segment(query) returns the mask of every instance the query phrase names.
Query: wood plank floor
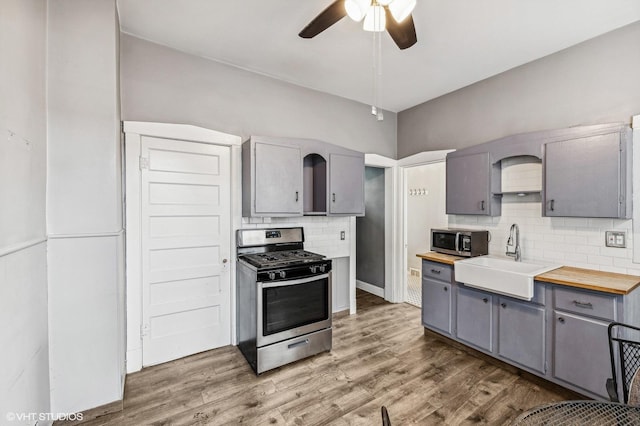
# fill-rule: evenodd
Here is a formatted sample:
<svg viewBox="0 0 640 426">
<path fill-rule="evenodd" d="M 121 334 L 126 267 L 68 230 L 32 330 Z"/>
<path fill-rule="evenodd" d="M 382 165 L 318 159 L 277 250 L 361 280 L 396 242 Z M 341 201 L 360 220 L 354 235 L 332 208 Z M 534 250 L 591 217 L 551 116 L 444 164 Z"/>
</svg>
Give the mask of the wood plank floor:
<svg viewBox="0 0 640 426">
<path fill-rule="evenodd" d="M 333 351 L 268 372 L 256 377 L 236 347 L 225 347 L 145 369 L 127 377 L 123 410 L 83 423 L 87 425 L 134 425 L 147 424 L 170 425 L 196 424 L 303 425 L 380 425 L 380 406 L 387 405 L 393 425 L 468 424 L 508 424 L 523 411 L 539 404 L 571 398 L 576 396 L 553 385 L 537 384 L 511 371 L 460 350 L 435 337 L 424 334 L 420 321 L 420 309 L 407 304 L 389 304 L 382 299 L 358 290 L 357 298 L 358 314 L 334 319 Z"/>
</svg>

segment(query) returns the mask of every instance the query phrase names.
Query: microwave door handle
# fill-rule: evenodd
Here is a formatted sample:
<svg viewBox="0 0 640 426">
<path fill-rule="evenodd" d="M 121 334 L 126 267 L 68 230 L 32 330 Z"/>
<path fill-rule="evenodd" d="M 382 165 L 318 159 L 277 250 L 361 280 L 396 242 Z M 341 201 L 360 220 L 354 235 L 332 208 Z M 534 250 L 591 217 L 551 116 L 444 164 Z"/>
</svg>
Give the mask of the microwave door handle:
<svg viewBox="0 0 640 426">
<path fill-rule="evenodd" d="M 460 232 L 457 232 L 455 238 L 455 251 L 459 253 L 460 252 L 459 247 Z"/>
</svg>

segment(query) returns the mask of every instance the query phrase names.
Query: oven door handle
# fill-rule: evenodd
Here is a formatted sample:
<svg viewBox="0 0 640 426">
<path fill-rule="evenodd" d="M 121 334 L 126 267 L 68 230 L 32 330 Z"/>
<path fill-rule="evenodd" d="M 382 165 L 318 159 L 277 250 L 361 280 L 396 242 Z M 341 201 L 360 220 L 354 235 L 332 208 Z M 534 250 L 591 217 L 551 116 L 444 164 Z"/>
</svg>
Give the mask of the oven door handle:
<svg viewBox="0 0 640 426">
<path fill-rule="evenodd" d="M 329 277 L 329 273 L 317 275 L 296 280 L 286 280 L 274 282 L 258 282 L 263 288 L 270 288 L 286 286 L 303 284 L 319 280 L 325 279 Z"/>
</svg>

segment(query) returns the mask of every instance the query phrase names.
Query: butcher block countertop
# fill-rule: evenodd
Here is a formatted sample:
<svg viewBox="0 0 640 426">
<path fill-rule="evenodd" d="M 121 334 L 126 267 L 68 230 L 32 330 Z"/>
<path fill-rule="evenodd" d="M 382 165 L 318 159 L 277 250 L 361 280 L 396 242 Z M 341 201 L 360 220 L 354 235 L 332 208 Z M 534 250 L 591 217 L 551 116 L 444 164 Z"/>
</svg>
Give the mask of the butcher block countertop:
<svg viewBox="0 0 640 426">
<path fill-rule="evenodd" d="M 416 256 L 423 259 L 436 262 L 450 265 L 454 265 L 455 261 L 464 259 L 464 257 L 455 256 L 451 255 L 434 252 L 428 252 L 423 254 L 417 254 Z"/>
<path fill-rule="evenodd" d="M 564 266 L 542 274 L 535 277 L 536 281 L 568 286 L 621 295 L 626 295 L 640 285 L 640 276 L 622 274 Z M 431 252 L 416 255 L 423 259 L 450 265 L 454 265 L 454 261 L 465 259 L 461 257 Z"/>
</svg>

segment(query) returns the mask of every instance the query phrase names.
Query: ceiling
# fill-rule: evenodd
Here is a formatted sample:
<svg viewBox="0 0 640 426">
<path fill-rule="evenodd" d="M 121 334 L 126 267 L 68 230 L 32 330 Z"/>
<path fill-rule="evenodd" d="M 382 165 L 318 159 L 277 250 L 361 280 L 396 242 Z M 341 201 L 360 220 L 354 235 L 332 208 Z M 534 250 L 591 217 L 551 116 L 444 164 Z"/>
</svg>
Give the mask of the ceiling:
<svg viewBox="0 0 640 426">
<path fill-rule="evenodd" d="M 631 23 L 640 20 L 640 0 L 418 0 L 413 15 L 419 43 L 403 51 L 399 50 L 387 34 L 382 37 L 382 77 L 379 106 L 395 113 Z M 368 104 L 372 103 L 373 71 L 372 34 L 362 30 L 361 25 L 346 17 L 313 39 L 302 39 L 296 35 L 312 19 L 334 0 L 117 0 L 122 31 L 157 43 L 295 84 Z"/>
</svg>

